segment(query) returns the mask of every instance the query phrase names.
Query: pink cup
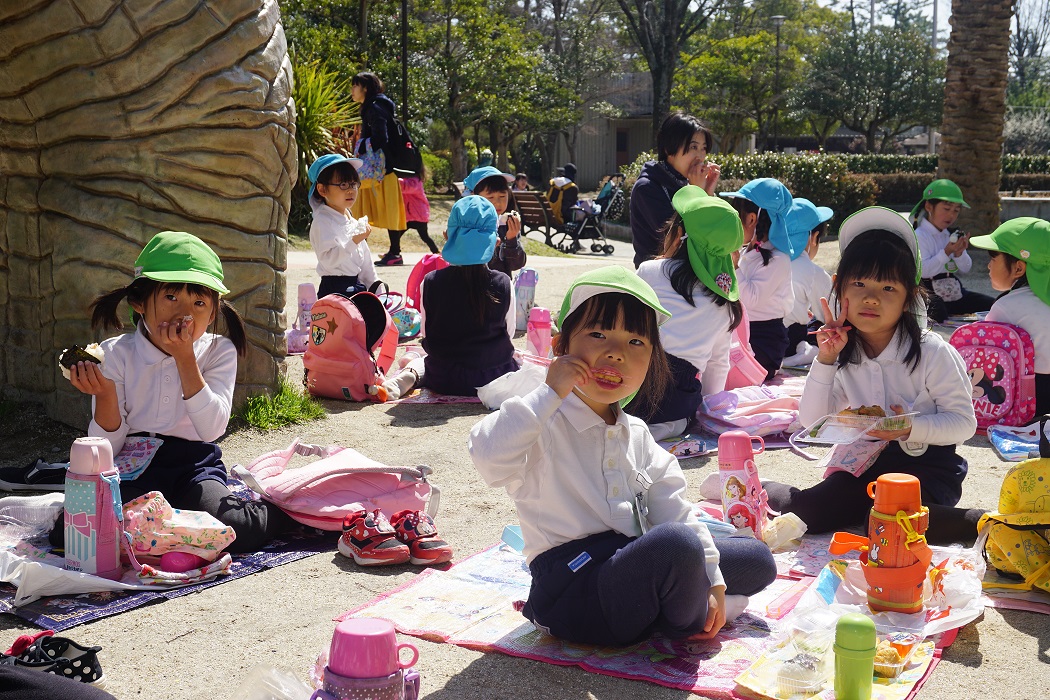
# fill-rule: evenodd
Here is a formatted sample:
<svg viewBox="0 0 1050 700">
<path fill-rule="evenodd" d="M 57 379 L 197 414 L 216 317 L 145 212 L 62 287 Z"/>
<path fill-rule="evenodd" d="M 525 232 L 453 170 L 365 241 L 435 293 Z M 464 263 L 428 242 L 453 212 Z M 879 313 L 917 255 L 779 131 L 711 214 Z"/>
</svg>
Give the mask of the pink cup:
<svg viewBox="0 0 1050 700">
<path fill-rule="evenodd" d="M 398 644 L 394 626 L 386 620 L 370 618 L 349 618 L 339 623 L 335 629 L 330 648 L 328 666 L 335 673 L 348 678 L 372 678 L 385 677 L 414 665 L 418 659 L 418 650 L 411 643 Z M 400 660 L 400 651 L 406 648 L 412 651 L 411 660 L 406 663 Z"/>
</svg>

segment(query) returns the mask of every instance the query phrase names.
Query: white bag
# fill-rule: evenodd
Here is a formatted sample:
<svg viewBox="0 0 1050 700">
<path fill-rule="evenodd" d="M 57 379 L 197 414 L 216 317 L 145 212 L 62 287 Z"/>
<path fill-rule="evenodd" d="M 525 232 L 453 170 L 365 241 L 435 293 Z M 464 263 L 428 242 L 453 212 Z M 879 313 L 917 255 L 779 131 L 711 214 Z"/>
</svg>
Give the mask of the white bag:
<svg viewBox="0 0 1050 700">
<path fill-rule="evenodd" d="M 545 382 L 549 360 L 528 355 L 515 353 L 515 357 L 522 364 L 519 370 L 504 375 L 483 386 L 478 388 L 478 396 L 484 406 L 491 410 L 497 410 L 507 398 L 522 397 L 530 393 Z"/>
</svg>

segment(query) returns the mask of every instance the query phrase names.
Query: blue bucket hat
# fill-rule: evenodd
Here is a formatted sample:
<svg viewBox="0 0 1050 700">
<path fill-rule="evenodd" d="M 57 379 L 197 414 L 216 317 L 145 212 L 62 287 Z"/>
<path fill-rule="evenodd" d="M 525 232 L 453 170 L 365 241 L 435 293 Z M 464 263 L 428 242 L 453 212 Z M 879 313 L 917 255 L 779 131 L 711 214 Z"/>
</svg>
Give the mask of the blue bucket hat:
<svg viewBox="0 0 1050 700">
<path fill-rule="evenodd" d="M 311 186 L 308 194 L 308 198 L 312 198 L 316 190 L 316 184 L 322 172 L 326 169 L 336 164 L 343 162 L 347 162 L 356 170 L 360 170 L 363 165 L 363 160 L 356 158 L 349 158 L 340 154 L 327 154 L 318 158 L 308 169 L 308 176 Z"/>
<path fill-rule="evenodd" d="M 495 249 L 497 239 L 498 217 L 494 206 L 485 198 L 475 195 L 469 195 L 457 201 L 452 208 L 447 226 L 448 238 L 441 252 L 442 257 L 450 264 L 461 266 L 487 264 L 491 259 Z"/>
<path fill-rule="evenodd" d="M 514 176 L 510 174 L 504 173 L 495 167 L 491 166 L 477 167 L 464 179 L 464 187 L 468 194 L 474 194 L 474 188 L 483 180 L 495 176 L 502 176 L 509 184 L 514 182 Z"/>
<path fill-rule="evenodd" d="M 793 198 L 787 188 L 779 181 L 773 178 L 760 178 L 748 182 L 737 191 L 720 193 L 724 197 L 740 197 L 748 200 L 767 212 L 771 220 L 769 242 L 777 249 L 788 254 L 793 258 L 796 257 L 793 243 L 789 237 L 785 218 L 792 206 Z"/>
<path fill-rule="evenodd" d="M 821 224 L 833 218 L 835 212 L 827 207 L 817 207 L 810 200 L 803 198 L 794 198 L 791 208 L 786 217 L 786 223 L 788 230 L 788 235 L 793 245 L 795 252 L 791 254 L 793 260 L 802 254 L 807 246 L 810 233 Z"/>
</svg>

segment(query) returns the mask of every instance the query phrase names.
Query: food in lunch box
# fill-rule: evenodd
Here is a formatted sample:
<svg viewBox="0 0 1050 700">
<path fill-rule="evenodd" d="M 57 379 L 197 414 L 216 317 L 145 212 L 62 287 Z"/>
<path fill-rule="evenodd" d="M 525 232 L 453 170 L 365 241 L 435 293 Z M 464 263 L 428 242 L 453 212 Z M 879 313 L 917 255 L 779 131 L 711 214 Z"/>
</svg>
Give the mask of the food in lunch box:
<svg viewBox="0 0 1050 700">
<path fill-rule="evenodd" d="M 856 409 L 850 408 L 845 409 L 839 412 L 838 415 L 856 415 L 878 417 L 885 417 L 888 415 L 881 406 L 875 405 L 870 406 L 862 405 L 861 407 Z"/>
<path fill-rule="evenodd" d="M 901 670 L 902 656 L 899 650 L 892 645 L 889 640 L 882 640 L 877 647 L 874 662 L 874 670 L 877 675 L 884 677 L 896 677 Z"/>
</svg>

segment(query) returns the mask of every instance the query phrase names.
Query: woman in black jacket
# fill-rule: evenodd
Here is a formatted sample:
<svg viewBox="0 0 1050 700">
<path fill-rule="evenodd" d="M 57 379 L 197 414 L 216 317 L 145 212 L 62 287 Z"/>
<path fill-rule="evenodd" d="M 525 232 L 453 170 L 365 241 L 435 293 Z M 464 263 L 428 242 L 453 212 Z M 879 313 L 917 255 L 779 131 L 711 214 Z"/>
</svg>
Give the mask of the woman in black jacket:
<svg viewBox="0 0 1050 700">
<path fill-rule="evenodd" d="M 662 231 L 675 213 L 671 203 L 674 194 L 687 183 L 701 187 L 712 196 L 720 174 L 719 165 L 707 161 L 707 156 L 713 146 L 713 136 L 700 120 L 692 116 L 675 111 L 664 120 L 657 135 L 658 160 L 646 162 L 631 192 L 630 205 L 630 222 L 635 253 L 634 260 L 635 267 L 656 256 L 662 247 Z"/>
<path fill-rule="evenodd" d="M 366 215 L 372 227 L 387 228 L 391 245 L 390 250 L 378 261 L 377 265 L 399 265 L 403 263 L 400 253 L 400 239 L 407 226 L 404 202 L 397 175 L 394 171 L 388 154 L 386 160 L 386 173 L 382 180 L 363 179 L 360 194 L 352 210 L 355 217 Z M 363 139 L 369 139 L 373 151 L 387 152 L 392 122 L 395 116 L 395 104 L 384 92 L 384 86 L 380 78 L 371 72 L 360 72 L 351 79 L 352 99 L 361 104 L 361 130 L 357 154 L 363 154 Z"/>
</svg>

